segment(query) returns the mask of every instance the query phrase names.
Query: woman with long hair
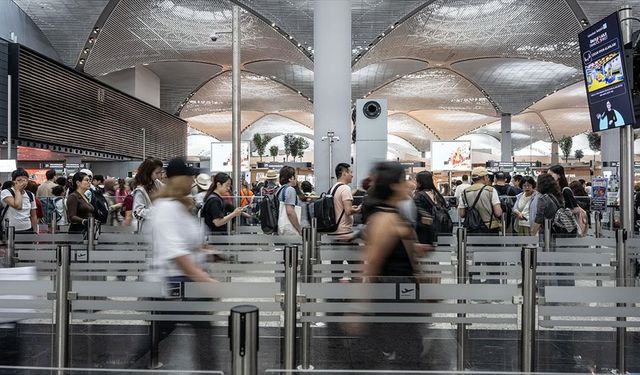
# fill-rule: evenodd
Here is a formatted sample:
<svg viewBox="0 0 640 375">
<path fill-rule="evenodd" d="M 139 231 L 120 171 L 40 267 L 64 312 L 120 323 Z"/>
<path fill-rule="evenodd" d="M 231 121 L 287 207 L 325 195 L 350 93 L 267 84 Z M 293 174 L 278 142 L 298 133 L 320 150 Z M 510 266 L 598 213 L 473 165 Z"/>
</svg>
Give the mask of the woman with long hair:
<svg viewBox="0 0 640 375">
<path fill-rule="evenodd" d="M 564 206 L 564 200 L 563 195 L 560 189 L 560 186 L 556 180 L 551 174 L 543 173 L 538 177 L 537 186 L 537 190 L 540 195 L 538 199 L 537 208 L 535 214 L 535 220 L 530 230 L 530 235 L 537 235 L 540 230 L 544 225 L 546 219 L 553 219 L 557 211 Z"/>
<path fill-rule="evenodd" d="M 220 172 L 214 176 L 213 181 L 204 198 L 204 204 L 200 216 L 203 218 L 206 225 L 212 233 L 221 234 L 227 234 L 227 229 L 226 224 L 243 213 L 243 207 L 238 207 L 229 213 L 225 206 L 226 204 L 223 197 L 228 193 L 231 186 L 231 178 L 228 174 Z"/>
<path fill-rule="evenodd" d="M 566 177 L 564 168 L 560 165 L 554 165 L 549 168 L 548 172 L 559 184 L 564 201 L 564 207 L 569 208 L 576 217 L 579 225 L 578 234 L 583 235 L 587 230 L 587 213 L 578 203 Z"/>
<path fill-rule="evenodd" d="M 370 283 L 409 283 L 413 285 L 417 282 L 420 271 L 417 259 L 428 247 L 424 245 L 418 246 L 416 233 L 411 225 L 399 212 L 399 208 L 402 203 L 411 192 L 410 184 L 406 181 L 404 168 L 398 162 L 381 162 L 375 165 L 375 178 L 372 191 L 374 201 L 378 202 L 374 211 L 370 216 L 364 237 L 365 241 L 365 254 L 364 281 Z M 391 337 L 388 335 L 402 335 L 403 340 L 410 342 L 409 349 L 397 352 L 397 345 L 388 339 L 380 344 L 382 358 L 404 361 L 417 359 L 422 351 L 419 331 L 414 324 L 399 323 L 395 324 L 372 324 L 368 326 L 369 333 L 372 337 Z"/>
<path fill-rule="evenodd" d="M 537 194 L 536 190 L 537 184 L 534 178 L 530 176 L 526 176 L 521 179 L 519 186 L 523 191 L 516 196 L 516 200 L 514 204 L 513 211 L 515 219 L 514 223 L 515 225 L 516 231 L 519 235 L 523 235 L 527 236 L 530 235 L 530 223 L 529 219 L 531 214 L 535 215 L 537 213 L 531 211 L 531 204 Z"/>
<path fill-rule="evenodd" d="M 436 241 L 437 235 L 442 233 L 450 235 L 454 224 L 449 216 L 448 219 L 442 215 L 448 215 L 448 205 L 445 199 L 435 186 L 432 172 L 428 171 L 421 171 L 416 176 L 416 190 L 414 194 L 414 199 L 418 212 L 418 222 L 416 223 L 417 233 L 421 243 L 430 244 Z M 438 221 L 434 222 L 436 216 L 443 219 L 443 221 L 448 221 L 443 229 Z"/>
<path fill-rule="evenodd" d="M 163 167 L 162 161 L 155 158 L 146 158 L 140 165 L 134 179 L 135 184 L 135 188 L 132 193 L 134 198 L 133 209 L 133 215 L 136 220 L 131 224 L 136 225 L 138 221 L 143 222 L 147 217 L 152 204 L 152 198 L 162 184 L 159 179 L 162 177 Z"/>
<path fill-rule="evenodd" d="M 71 181 L 72 185 L 69 191 L 69 195 L 67 198 L 67 215 L 70 225 L 68 231 L 70 233 L 81 233 L 86 230 L 89 217 L 93 216 L 94 209 L 85 193 L 90 189 L 91 183 L 91 178 L 86 174 L 82 172 L 78 172 L 73 176 Z"/>
</svg>

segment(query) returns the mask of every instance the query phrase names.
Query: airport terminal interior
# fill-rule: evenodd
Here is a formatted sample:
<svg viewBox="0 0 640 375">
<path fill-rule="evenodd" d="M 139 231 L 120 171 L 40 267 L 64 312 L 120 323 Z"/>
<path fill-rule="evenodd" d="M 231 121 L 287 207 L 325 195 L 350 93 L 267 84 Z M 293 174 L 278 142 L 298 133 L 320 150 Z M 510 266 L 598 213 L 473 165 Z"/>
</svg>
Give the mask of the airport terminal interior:
<svg viewBox="0 0 640 375">
<path fill-rule="evenodd" d="M 640 0 L 0 0 L 0 374 L 255 374 L 560 373 L 571 374 L 640 373 L 640 132 L 640 14 Z"/>
</svg>

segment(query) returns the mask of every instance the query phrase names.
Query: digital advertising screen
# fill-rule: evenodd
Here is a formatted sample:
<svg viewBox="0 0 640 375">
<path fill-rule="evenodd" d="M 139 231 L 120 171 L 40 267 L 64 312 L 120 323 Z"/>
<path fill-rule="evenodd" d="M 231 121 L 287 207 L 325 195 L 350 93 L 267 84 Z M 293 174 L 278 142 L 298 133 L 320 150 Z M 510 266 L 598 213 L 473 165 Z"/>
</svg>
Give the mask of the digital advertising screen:
<svg viewBox="0 0 640 375">
<path fill-rule="evenodd" d="M 231 173 L 233 168 L 232 159 L 232 142 L 211 142 L 211 157 L 210 166 L 211 172 L 224 172 Z M 250 142 L 241 142 L 241 171 L 250 171 Z"/>
<path fill-rule="evenodd" d="M 455 141 L 439 142 L 433 141 L 431 144 L 432 170 L 437 171 L 470 171 L 472 168 L 471 153 L 471 141 Z"/>
<path fill-rule="evenodd" d="M 632 101 L 625 69 L 624 49 L 620 33 L 618 14 L 614 13 L 579 33 L 579 41 L 592 128 L 593 132 L 635 124 Z"/>
</svg>

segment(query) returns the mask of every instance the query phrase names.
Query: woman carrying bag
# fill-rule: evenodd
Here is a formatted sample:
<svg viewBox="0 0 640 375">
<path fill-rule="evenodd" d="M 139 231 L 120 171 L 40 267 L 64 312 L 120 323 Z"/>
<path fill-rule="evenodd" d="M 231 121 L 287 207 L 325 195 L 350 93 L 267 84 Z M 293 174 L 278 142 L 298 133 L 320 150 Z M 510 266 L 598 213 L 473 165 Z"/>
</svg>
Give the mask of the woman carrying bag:
<svg viewBox="0 0 640 375">
<path fill-rule="evenodd" d="M 277 197 L 279 201 L 278 230 L 278 234 L 283 235 L 302 235 L 301 219 L 301 207 L 297 192 L 295 188 L 297 181 L 294 168 L 285 165 L 280 171 L 279 178 L 281 188 L 277 190 Z"/>
</svg>

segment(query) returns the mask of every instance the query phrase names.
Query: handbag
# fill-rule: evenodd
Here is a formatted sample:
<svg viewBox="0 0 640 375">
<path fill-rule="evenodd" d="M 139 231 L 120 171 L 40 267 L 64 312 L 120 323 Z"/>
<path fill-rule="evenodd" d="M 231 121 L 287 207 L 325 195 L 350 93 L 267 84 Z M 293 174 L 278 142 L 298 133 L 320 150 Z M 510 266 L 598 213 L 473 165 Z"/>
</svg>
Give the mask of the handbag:
<svg viewBox="0 0 640 375">
<path fill-rule="evenodd" d="M 281 196 L 278 213 L 278 234 L 283 235 L 297 235 L 299 234 L 295 227 L 291 223 L 288 217 L 286 209 L 287 204 L 284 204 L 285 195 L 287 189 L 285 188 L 280 191 L 279 193 Z M 294 207 L 295 213 L 299 224 L 302 216 L 301 210 L 301 206 L 298 205 L 298 201 L 296 196 L 296 204 Z"/>
</svg>

